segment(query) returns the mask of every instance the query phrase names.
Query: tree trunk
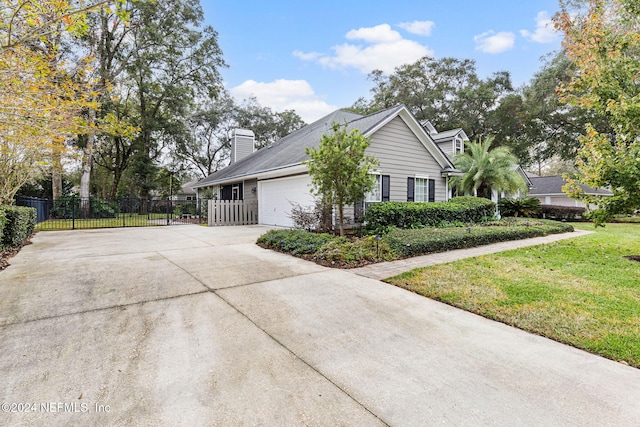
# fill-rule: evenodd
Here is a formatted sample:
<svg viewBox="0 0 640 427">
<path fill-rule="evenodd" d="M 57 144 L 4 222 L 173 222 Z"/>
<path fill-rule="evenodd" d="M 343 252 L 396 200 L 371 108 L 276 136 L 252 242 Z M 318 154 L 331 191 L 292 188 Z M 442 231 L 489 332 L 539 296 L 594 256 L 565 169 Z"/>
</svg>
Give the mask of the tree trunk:
<svg viewBox="0 0 640 427">
<path fill-rule="evenodd" d="M 53 200 L 57 200 L 62 194 L 62 171 L 61 156 L 61 152 L 60 148 L 54 144 L 52 152 L 52 196 Z"/>
<path fill-rule="evenodd" d="M 111 200 L 115 200 L 117 195 L 117 191 L 122 174 L 122 172 L 120 169 L 116 168 L 113 172 L 114 172 L 114 177 L 110 193 L 110 198 Z"/>
<path fill-rule="evenodd" d="M 93 148 L 95 137 L 94 133 L 92 132 L 86 135 L 86 144 L 83 150 L 82 165 L 82 173 L 80 181 L 80 198 L 87 199 L 90 197 L 90 184 L 92 168 Z M 92 123 L 95 117 L 95 113 L 93 111 L 89 113 L 87 118 L 89 123 Z"/>
<path fill-rule="evenodd" d="M 339 225 L 340 237 L 344 237 L 345 234 L 344 229 L 344 224 L 343 226 L 344 220 L 344 207 L 342 202 L 339 202 L 338 206 L 339 220 Z"/>
</svg>

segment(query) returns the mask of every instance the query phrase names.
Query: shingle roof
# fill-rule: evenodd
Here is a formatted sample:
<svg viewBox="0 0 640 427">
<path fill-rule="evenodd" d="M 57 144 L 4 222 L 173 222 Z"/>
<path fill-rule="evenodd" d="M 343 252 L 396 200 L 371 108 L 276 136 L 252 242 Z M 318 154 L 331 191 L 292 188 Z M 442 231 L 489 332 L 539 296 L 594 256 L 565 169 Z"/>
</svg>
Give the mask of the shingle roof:
<svg viewBox="0 0 640 427">
<path fill-rule="evenodd" d="M 529 191 L 530 195 L 536 196 L 552 194 L 562 194 L 562 188 L 567 182 L 560 176 L 548 176 L 544 177 L 532 176 L 530 173 L 529 178 L 533 186 Z M 580 185 L 585 194 L 600 195 L 612 195 L 612 192 L 606 189 L 594 189 L 586 185 L 582 184 Z"/>
<path fill-rule="evenodd" d="M 436 142 L 440 142 L 444 140 L 453 138 L 454 137 L 464 129 L 459 128 L 458 129 L 454 129 L 436 133 L 437 134 L 432 134 L 431 136 Z"/>
<path fill-rule="evenodd" d="M 264 148 L 253 153 L 239 161 L 212 174 L 198 183 L 193 187 L 201 187 L 250 175 L 298 165 L 309 158 L 305 151 L 305 147 L 318 147 L 322 136 L 330 130 L 332 123 L 347 124 L 347 132 L 357 128 L 362 134 L 366 134 L 378 124 L 405 107 L 401 105 L 366 116 L 360 115 L 342 110 L 338 110 L 284 137 Z"/>
</svg>

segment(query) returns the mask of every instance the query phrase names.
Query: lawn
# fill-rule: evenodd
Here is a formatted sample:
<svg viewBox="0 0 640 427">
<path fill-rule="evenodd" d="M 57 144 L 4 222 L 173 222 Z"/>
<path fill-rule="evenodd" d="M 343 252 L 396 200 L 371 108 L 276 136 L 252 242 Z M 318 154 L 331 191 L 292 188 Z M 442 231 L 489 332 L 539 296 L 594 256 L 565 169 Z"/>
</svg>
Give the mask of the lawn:
<svg viewBox="0 0 640 427">
<path fill-rule="evenodd" d="M 573 227 L 594 231 L 594 234 L 549 244 L 463 260 L 447 264 L 419 269 L 388 279 L 387 282 L 414 292 L 510 325 L 640 368 L 640 262 L 629 260 L 625 256 L 640 255 L 640 226 L 633 224 L 610 224 L 595 231 L 592 224 L 582 223 Z"/>
<path fill-rule="evenodd" d="M 49 230 L 64 230 L 79 229 L 102 228 L 127 227 L 162 225 L 166 224 L 167 214 L 150 214 L 146 215 L 132 214 L 122 214 L 115 218 L 71 219 L 51 219 L 37 224 L 36 229 L 40 231 Z"/>
</svg>

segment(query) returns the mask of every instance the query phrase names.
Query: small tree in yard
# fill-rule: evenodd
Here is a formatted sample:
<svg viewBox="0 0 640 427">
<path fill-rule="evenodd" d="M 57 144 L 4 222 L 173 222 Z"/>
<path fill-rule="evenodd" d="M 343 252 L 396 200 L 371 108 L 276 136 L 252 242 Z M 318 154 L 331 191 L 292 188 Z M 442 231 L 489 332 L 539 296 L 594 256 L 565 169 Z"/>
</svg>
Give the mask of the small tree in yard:
<svg viewBox="0 0 640 427">
<path fill-rule="evenodd" d="M 340 235 L 344 236 L 344 206 L 364 200 L 366 194 L 372 190 L 375 184 L 374 176 L 369 173 L 379 164 L 376 159 L 365 155 L 365 151 L 370 144 L 369 138 L 365 137 L 357 130 L 347 131 L 346 127 L 333 122 L 332 127 L 332 133 L 323 135 L 318 148 L 307 148 L 306 153 L 311 157 L 305 164 L 309 167 L 309 171 L 312 181 L 314 194 L 321 197 L 329 206 L 337 206 Z"/>
</svg>

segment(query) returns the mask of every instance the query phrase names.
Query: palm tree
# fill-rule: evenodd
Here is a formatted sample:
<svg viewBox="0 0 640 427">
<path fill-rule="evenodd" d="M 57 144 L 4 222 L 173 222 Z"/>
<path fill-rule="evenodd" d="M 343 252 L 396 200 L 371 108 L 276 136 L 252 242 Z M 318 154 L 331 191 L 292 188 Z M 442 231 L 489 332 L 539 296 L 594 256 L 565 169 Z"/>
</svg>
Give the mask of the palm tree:
<svg viewBox="0 0 640 427">
<path fill-rule="evenodd" d="M 520 190 L 526 190 L 526 184 L 522 176 L 517 172 L 518 164 L 517 158 L 513 155 L 507 147 L 498 147 L 490 150 L 494 137 L 487 137 L 483 141 L 466 143 L 466 151 L 457 155 L 454 160 L 455 167 L 463 172 L 462 176 L 452 179 L 452 187 L 469 195 L 491 198 L 491 191 L 514 193 Z"/>
</svg>

